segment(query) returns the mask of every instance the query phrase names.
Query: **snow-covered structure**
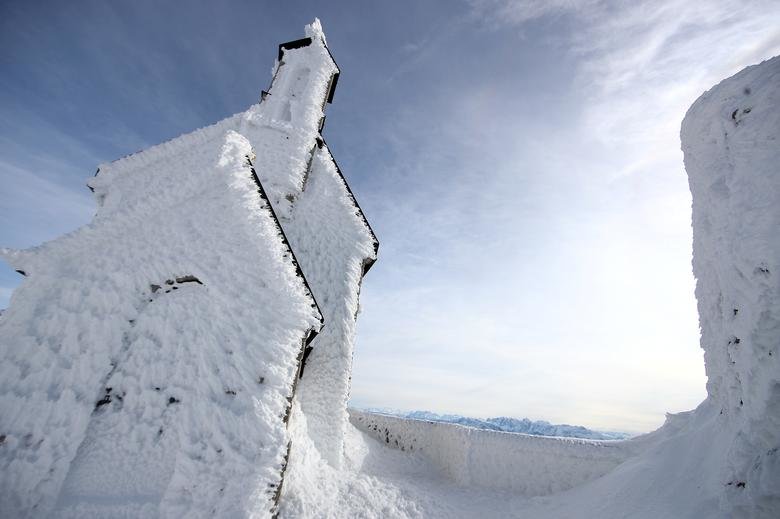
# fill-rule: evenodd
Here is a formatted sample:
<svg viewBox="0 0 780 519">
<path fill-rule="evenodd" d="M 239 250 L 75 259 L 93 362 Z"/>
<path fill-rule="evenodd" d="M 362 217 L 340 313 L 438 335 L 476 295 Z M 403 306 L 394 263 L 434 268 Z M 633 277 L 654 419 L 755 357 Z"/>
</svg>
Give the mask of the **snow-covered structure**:
<svg viewBox="0 0 780 519">
<path fill-rule="evenodd" d="M 376 258 L 378 243 L 320 133 L 326 103 L 332 99 L 339 73 L 318 21 L 306 27 L 306 37 L 281 45 L 271 84 L 257 105 L 208 127 L 101 166 L 89 183 L 99 207 L 91 224 L 36 248 L 22 251 L 2 250 L 2 257 L 26 277 L 0 320 L 0 506 L 3 516 L 152 516 L 179 517 L 264 515 L 275 511 L 290 448 L 289 418 L 295 394 L 321 455 L 336 467 L 341 461 L 359 289 L 362 277 Z"/>
<path fill-rule="evenodd" d="M 90 182 L 99 206 L 92 224 L 32 250 L 0 252 L 26 278 L 0 317 L 0 517 L 264 517 L 277 511 L 291 517 L 391 517 L 690 518 L 780 518 L 780 170 L 780 57 L 748 68 L 701 95 L 682 122 L 682 143 L 693 201 L 694 268 L 709 397 L 694 411 L 671 415 L 659 430 L 624 442 L 539 437 L 352 411 L 350 427 L 346 410 L 360 281 L 376 258 L 378 244 L 321 135 L 325 103 L 332 98 L 339 72 L 316 21 L 303 39 L 281 45 L 272 83 L 259 104 L 215 124 L 103 166 Z"/>
<path fill-rule="evenodd" d="M 753 66 L 722 82 L 697 100 L 686 115 L 682 128 L 682 142 L 693 200 L 694 251 L 693 266 L 697 282 L 696 291 L 708 383 L 708 398 L 719 413 L 718 419 L 729 433 L 727 448 L 722 453 L 721 481 L 725 485 L 721 504 L 735 516 L 780 517 L 780 350 L 780 173 L 780 56 Z"/>
</svg>

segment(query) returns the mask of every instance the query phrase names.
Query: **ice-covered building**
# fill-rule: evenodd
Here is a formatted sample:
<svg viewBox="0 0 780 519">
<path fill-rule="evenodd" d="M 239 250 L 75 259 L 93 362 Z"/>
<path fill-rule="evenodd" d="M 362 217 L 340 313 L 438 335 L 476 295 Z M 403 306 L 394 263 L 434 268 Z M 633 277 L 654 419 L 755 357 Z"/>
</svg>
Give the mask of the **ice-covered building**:
<svg viewBox="0 0 780 519">
<path fill-rule="evenodd" d="M 305 414 L 311 438 L 324 459 L 338 467 L 342 454 L 360 280 L 375 260 L 379 244 L 321 135 L 326 103 L 332 100 L 339 74 L 318 21 L 306 27 L 306 37 L 281 45 L 271 84 L 257 105 L 217 123 L 102 166 L 89 182 L 99 208 L 91 224 L 31 250 L 2 250 L 2 257 L 26 277 L 0 320 L 0 500 L 3 516 L 97 516 L 230 517 L 274 513 L 291 444 L 287 425 L 294 394 Z"/>
</svg>

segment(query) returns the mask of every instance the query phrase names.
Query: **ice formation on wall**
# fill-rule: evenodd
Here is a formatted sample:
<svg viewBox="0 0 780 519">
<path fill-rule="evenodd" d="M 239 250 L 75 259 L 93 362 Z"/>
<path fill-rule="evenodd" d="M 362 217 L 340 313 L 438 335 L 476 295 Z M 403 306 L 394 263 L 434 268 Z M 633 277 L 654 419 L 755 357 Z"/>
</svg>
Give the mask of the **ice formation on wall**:
<svg viewBox="0 0 780 519">
<path fill-rule="evenodd" d="M 696 291 L 708 383 L 708 393 L 726 427 L 733 431 L 733 439 L 723 454 L 727 461 L 723 468 L 724 506 L 734 509 L 734 515 L 769 515 L 780 512 L 780 325 L 780 57 L 776 57 L 725 80 L 699 98 L 686 115 L 682 128 L 682 140 L 693 203 L 694 250 L 693 265 L 697 283 Z"/>
<path fill-rule="evenodd" d="M 0 320 L 0 499 L 5 516 L 157 515 L 179 517 L 271 514 L 279 495 L 291 440 L 287 427 L 293 394 L 299 394 L 323 456 L 337 466 L 341 456 L 358 294 L 362 276 L 376 257 L 378 243 L 320 135 L 326 101 L 331 100 L 339 71 L 328 50 L 318 20 L 306 27 L 306 38 L 281 45 L 271 85 L 257 105 L 215 124 L 102 166 L 90 183 L 99 207 L 91 224 L 37 248 L 23 251 L 2 250 L 2 256 L 26 277 Z"/>
<path fill-rule="evenodd" d="M 301 264 L 321 306 L 327 325 L 312 343 L 312 348 L 300 386 L 299 399 L 306 417 L 310 436 L 323 456 L 335 467 L 340 467 L 343 450 L 344 430 L 348 422 L 346 407 L 349 395 L 355 325 L 361 279 L 375 258 L 378 243 L 364 219 L 354 217 L 355 201 L 326 144 L 322 143 L 314 153 L 310 176 L 306 188 L 293 208 L 289 237 L 296 251 L 300 251 Z"/>
</svg>

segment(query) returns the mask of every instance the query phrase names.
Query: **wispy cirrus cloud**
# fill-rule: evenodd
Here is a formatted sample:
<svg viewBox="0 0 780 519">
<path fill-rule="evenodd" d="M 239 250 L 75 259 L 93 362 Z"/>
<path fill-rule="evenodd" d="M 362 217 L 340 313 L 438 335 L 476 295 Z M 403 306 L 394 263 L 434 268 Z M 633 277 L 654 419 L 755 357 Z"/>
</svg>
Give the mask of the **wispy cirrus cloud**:
<svg viewBox="0 0 780 519">
<path fill-rule="evenodd" d="M 611 144 L 639 143 L 669 145 L 676 136 L 682 116 L 689 105 L 707 88 L 744 68 L 780 53 L 780 3 L 770 0 L 708 0 L 693 2 L 687 0 L 619 1 L 595 0 L 468 0 L 473 18 L 492 28 L 514 28 L 519 30 L 544 18 L 566 17 L 571 33 L 562 37 L 570 53 L 577 56 L 579 80 L 586 104 L 585 123 L 595 136 Z"/>
<path fill-rule="evenodd" d="M 662 2 L 639 3 L 630 8 L 624 6 L 590 24 L 587 30 L 575 36 L 573 51 L 583 55 L 580 82 L 587 94 L 588 108 L 584 121 L 597 137 L 613 145 L 631 144 L 644 147 L 650 155 L 671 148 L 677 159 L 679 124 L 687 108 L 703 91 L 745 67 L 780 53 L 780 6 L 777 2 L 724 0 L 707 2 L 689 2 L 682 0 L 667 0 Z"/>
<path fill-rule="evenodd" d="M 536 20 L 545 16 L 558 16 L 600 8 L 604 4 L 599 0 L 466 0 L 471 9 L 471 17 L 481 23 L 494 28 L 509 25 L 520 26 L 528 22 Z"/>
</svg>

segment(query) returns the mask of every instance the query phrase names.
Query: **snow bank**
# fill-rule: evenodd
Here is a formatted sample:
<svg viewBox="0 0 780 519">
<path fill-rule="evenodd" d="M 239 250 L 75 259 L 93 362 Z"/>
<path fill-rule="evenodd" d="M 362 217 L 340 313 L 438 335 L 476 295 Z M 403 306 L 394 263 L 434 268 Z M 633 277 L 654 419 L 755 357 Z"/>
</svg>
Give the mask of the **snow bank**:
<svg viewBox="0 0 780 519">
<path fill-rule="evenodd" d="M 732 508 L 735 515 L 780 516 L 780 273 L 780 56 L 758 65 L 749 67 L 703 94 L 688 111 L 682 126 L 682 143 L 693 201 L 694 273 L 697 279 L 696 291 L 708 383 L 708 396 L 720 410 L 723 426 L 733 430 L 733 441 L 722 454 L 727 459 L 720 478 L 724 489 L 724 507 Z"/>
<path fill-rule="evenodd" d="M 418 484 L 415 480 L 408 477 L 410 470 L 424 472 L 428 479 L 436 479 L 437 475 L 424 460 L 411 458 L 400 451 L 386 449 L 361 433 L 348 423 L 345 429 L 345 457 L 339 469 L 324 459 L 308 434 L 311 428 L 307 423 L 307 417 L 296 400 L 293 406 L 290 422 L 290 432 L 295 440 L 291 448 L 288 468 L 280 504 L 279 516 L 285 518 L 340 518 L 357 517 L 369 519 L 410 518 L 426 518 L 420 506 L 399 483 Z"/>
<path fill-rule="evenodd" d="M 638 443 L 545 437 L 484 430 L 448 423 L 401 418 L 350 409 L 351 422 L 358 428 L 391 447 L 412 452 L 421 452 L 454 481 L 459 484 L 511 490 L 525 496 L 546 495 L 568 489 L 603 475 L 639 450 Z"/>
</svg>

